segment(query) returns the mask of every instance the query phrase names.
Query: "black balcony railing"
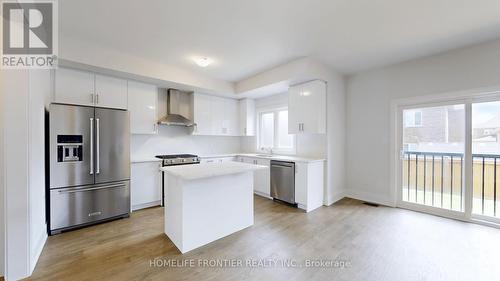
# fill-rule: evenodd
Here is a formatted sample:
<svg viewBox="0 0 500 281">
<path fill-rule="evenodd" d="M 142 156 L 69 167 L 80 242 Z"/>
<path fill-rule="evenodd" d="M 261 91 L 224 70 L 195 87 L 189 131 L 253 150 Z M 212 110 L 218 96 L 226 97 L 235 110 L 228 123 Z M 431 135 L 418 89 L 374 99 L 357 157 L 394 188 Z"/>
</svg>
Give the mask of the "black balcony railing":
<svg viewBox="0 0 500 281">
<path fill-rule="evenodd" d="M 405 201 L 460 211 L 463 209 L 463 181 L 462 172 L 464 155 L 460 153 L 417 152 L 406 151 L 404 154 L 406 173 L 403 171 L 406 182 L 406 196 Z M 411 194 L 414 193 L 414 198 Z"/>
<path fill-rule="evenodd" d="M 500 155 L 492 154 L 472 154 L 474 166 L 473 171 L 473 196 L 475 204 L 473 202 L 473 213 L 497 217 L 497 171 Z M 480 168 L 477 167 L 479 164 Z"/>
<path fill-rule="evenodd" d="M 463 180 L 464 158 L 464 154 L 458 153 L 418 152 L 404 151 L 403 180 L 403 200 L 409 202 L 422 204 L 451 210 L 464 211 L 464 184 Z M 500 162 L 500 155 L 488 154 L 473 154 L 473 213 L 491 216 L 497 216 L 497 169 Z"/>
</svg>

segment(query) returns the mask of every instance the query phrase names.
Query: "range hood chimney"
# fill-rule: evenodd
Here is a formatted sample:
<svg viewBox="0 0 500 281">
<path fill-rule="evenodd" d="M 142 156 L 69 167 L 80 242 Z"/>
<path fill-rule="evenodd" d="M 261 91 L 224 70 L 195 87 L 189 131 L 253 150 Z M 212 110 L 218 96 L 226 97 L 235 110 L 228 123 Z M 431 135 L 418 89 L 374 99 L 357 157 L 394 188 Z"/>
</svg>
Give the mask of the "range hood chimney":
<svg viewBox="0 0 500 281">
<path fill-rule="evenodd" d="M 180 126 L 191 127 L 196 125 L 190 118 L 192 115 L 192 107 L 191 103 L 193 92 L 185 92 L 175 89 L 167 89 L 167 114 L 164 118 L 160 119 L 158 123 L 164 125 L 176 126 Z"/>
</svg>

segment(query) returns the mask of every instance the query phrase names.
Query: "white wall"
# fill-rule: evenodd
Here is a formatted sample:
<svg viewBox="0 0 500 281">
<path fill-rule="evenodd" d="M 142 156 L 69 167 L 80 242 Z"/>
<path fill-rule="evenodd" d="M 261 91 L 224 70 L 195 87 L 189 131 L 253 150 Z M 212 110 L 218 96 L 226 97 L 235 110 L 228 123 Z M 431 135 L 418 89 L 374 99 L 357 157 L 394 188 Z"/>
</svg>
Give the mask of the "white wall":
<svg viewBox="0 0 500 281">
<path fill-rule="evenodd" d="M 365 72 L 348 77 L 347 84 L 347 171 L 348 195 L 352 197 L 384 204 L 391 204 L 394 200 L 391 195 L 390 180 L 390 106 L 391 100 L 426 95 L 500 86 L 500 40 L 456 50 L 433 56 Z"/>
<path fill-rule="evenodd" d="M 25 71 L 17 70 L 13 71 L 2 71 L 2 100 L 1 104 L 3 137 L 2 149 L 2 160 L 5 164 L 2 168 L 2 185 L 5 192 L 3 196 L 5 220 L 6 229 L 5 234 L 5 265 L 5 276 L 7 280 L 16 280 L 29 276 L 33 271 L 46 239 L 45 210 L 44 123 L 44 109 L 49 100 L 50 94 L 50 74 L 49 70 Z"/>
<path fill-rule="evenodd" d="M 165 126 L 159 125 L 159 135 L 131 135 L 131 158 L 149 158 L 159 154 L 177 154 L 186 153 L 200 155 L 220 154 L 229 153 L 236 153 L 241 151 L 240 141 L 239 137 L 217 136 L 198 136 L 189 134 L 189 128 L 174 126 Z"/>
<path fill-rule="evenodd" d="M 45 125 L 44 121 L 45 113 L 45 109 L 50 102 L 51 95 L 50 70 L 31 70 L 29 76 L 29 85 L 30 89 L 29 100 L 29 150 L 28 154 L 29 158 L 29 203 L 30 225 L 30 273 L 33 271 L 47 238 L 47 233 L 45 213 L 45 133 L 44 129 Z"/>
<path fill-rule="evenodd" d="M 327 139 L 326 135 L 320 134 L 302 134 L 296 136 L 296 155 L 298 156 L 316 158 L 325 158 L 327 153 Z M 263 110 L 270 107 L 288 107 L 288 93 L 281 93 L 278 94 L 255 100 L 256 112 Z M 254 136 L 250 137 L 242 137 L 241 144 L 242 142 L 242 151 L 250 153 L 257 152 L 262 152 L 257 150 L 257 138 Z M 258 126 L 258 122 L 256 122 L 256 126 Z"/>
<path fill-rule="evenodd" d="M 17 280 L 29 276 L 29 253 L 30 255 L 28 189 L 28 145 L 29 93 L 29 71 L 13 70 L 11 71 L 2 71 L 3 81 L 2 90 L 4 105 L 2 109 L 4 121 L 4 160 L 6 164 L 4 168 L 6 243 L 6 261 L 5 276 L 7 280 Z"/>
<path fill-rule="evenodd" d="M 4 188 L 5 182 L 4 171 L 5 167 L 4 160 L 4 113 L 5 104 L 4 99 L 4 87 L 2 86 L 0 92 L 0 276 L 4 276 L 5 268 L 5 224 L 4 193 Z M 0 85 L 3 85 L 3 72 L 0 72 Z"/>
</svg>

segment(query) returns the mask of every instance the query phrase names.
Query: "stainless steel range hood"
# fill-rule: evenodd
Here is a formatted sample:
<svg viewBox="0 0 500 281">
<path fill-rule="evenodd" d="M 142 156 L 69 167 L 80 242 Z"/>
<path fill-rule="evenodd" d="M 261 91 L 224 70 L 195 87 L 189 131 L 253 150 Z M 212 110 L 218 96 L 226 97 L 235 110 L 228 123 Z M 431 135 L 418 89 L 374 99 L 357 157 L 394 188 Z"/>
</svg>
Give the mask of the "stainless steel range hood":
<svg viewBox="0 0 500 281">
<path fill-rule="evenodd" d="M 196 124 L 190 119 L 192 115 L 192 92 L 185 92 L 175 89 L 167 89 L 167 113 L 164 118 L 160 119 L 158 123 L 163 125 L 193 127 Z"/>
</svg>

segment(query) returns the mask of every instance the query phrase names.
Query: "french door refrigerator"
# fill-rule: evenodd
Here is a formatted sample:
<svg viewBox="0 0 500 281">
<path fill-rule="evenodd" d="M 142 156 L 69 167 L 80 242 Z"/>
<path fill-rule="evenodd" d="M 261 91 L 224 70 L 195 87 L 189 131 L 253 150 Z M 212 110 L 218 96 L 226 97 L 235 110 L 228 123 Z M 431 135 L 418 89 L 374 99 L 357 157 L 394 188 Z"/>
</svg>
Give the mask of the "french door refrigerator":
<svg viewBox="0 0 500 281">
<path fill-rule="evenodd" d="M 48 119 L 48 167 L 47 210 L 48 226 L 49 234 L 55 234 L 75 228 L 117 218 L 129 216 L 130 208 L 130 148 L 129 115 L 128 111 L 93 107 L 56 104 L 50 104 Z"/>
</svg>

